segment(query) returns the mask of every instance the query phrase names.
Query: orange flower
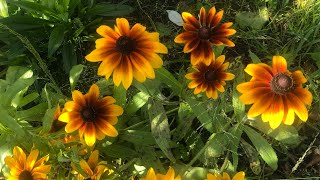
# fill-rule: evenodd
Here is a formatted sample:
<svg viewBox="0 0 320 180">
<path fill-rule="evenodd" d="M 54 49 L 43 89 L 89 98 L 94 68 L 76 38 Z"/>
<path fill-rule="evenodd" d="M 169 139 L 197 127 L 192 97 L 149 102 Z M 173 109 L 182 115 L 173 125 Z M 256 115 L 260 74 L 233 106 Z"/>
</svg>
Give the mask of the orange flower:
<svg viewBox="0 0 320 180">
<path fill-rule="evenodd" d="M 97 85 L 93 84 L 90 89 L 88 93 L 84 95 L 79 91 L 76 90 L 72 92 L 73 101 L 68 101 L 64 107 L 67 112 L 60 115 L 59 120 L 67 123 L 65 130 L 67 133 L 71 133 L 77 130 L 79 130 L 80 139 L 84 136 L 85 141 L 88 146 L 94 145 L 96 139 L 101 140 L 105 138 L 105 135 L 113 137 L 117 136 L 118 134 L 117 130 L 112 126 L 117 123 L 118 119 L 117 116 L 119 116 L 123 113 L 123 109 L 119 106 L 114 104 L 116 102 L 114 98 L 110 96 L 99 98 L 99 89 Z"/>
<path fill-rule="evenodd" d="M 175 172 L 173 168 L 171 167 L 170 166 L 168 171 L 165 175 L 163 174 L 159 174 L 161 173 L 156 174 L 153 168 L 151 167 L 148 171 L 146 175 L 146 177 L 142 178 L 139 179 L 142 180 L 179 180 L 181 179 L 179 175 L 175 177 Z"/>
<path fill-rule="evenodd" d="M 106 161 L 102 161 L 98 162 L 99 156 L 99 152 L 98 150 L 94 150 L 89 157 L 88 161 L 83 160 L 80 160 L 80 166 L 84 173 L 83 175 L 77 172 L 75 173 L 78 173 L 78 180 L 83 180 L 88 179 L 95 180 L 99 180 L 102 174 L 107 171 L 109 172 L 109 176 L 112 172 L 113 174 L 113 170 L 111 170 L 104 164 L 108 164 L 107 163 Z M 76 169 L 74 165 L 73 163 L 72 166 L 75 170 Z"/>
<path fill-rule="evenodd" d="M 308 112 L 305 105 L 311 105 L 312 101 L 312 94 L 307 90 L 302 87 L 302 84 L 308 81 L 299 70 L 292 73 L 287 70 L 287 64 L 285 59 L 281 56 L 274 56 L 272 60 L 273 67 L 271 67 L 264 63 L 254 64 L 250 64 L 245 68 L 245 72 L 252 76 L 251 82 L 246 82 L 238 85 L 237 90 L 241 93 L 240 100 L 245 104 L 253 104 L 248 113 L 248 117 L 255 117 L 261 114 L 262 120 L 265 122 L 269 122 L 270 127 L 273 129 L 277 128 L 282 122 L 287 125 L 292 125 L 296 114 L 304 123 L 308 118 Z"/>
<path fill-rule="evenodd" d="M 203 6 L 200 11 L 200 16 L 199 21 L 191 14 L 187 12 L 182 12 L 182 17 L 185 22 L 183 26 L 186 32 L 180 34 L 173 40 L 177 43 L 185 44 L 184 49 L 183 48 L 184 53 L 191 53 L 191 64 L 194 65 L 203 60 L 206 65 L 209 65 L 212 58 L 212 52 L 211 44 L 216 45 L 224 45 L 232 47 L 236 45 L 226 37 L 236 34 L 236 30 L 228 28 L 234 23 L 229 22 L 218 25 L 222 18 L 224 10 L 222 10 L 217 13 L 215 7 L 212 7 L 207 14 L 205 9 Z"/>
<path fill-rule="evenodd" d="M 223 86 L 226 85 L 225 81 L 231 80 L 235 77 L 232 73 L 223 72 L 228 68 L 229 64 L 228 62 L 224 63 L 225 57 L 224 55 L 219 56 L 216 60 L 214 55 L 214 53 L 211 60 L 210 58 L 210 62 L 208 66 L 203 62 L 202 61 L 197 64 L 191 67 L 196 71 L 185 75 L 186 78 L 192 80 L 187 86 L 191 89 L 195 88 L 194 90 L 194 94 L 198 94 L 201 92 L 206 92 L 207 97 L 210 98 L 217 99 L 218 95 L 218 91 L 222 92 L 226 91 L 225 90 Z"/>
<path fill-rule="evenodd" d="M 225 172 L 224 171 L 222 176 L 219 174 L 212 174 L 208 173 L 207 175 L 207 179 L 204 180 L 231 180 L 230 175 Z M 232 179 L 233 180 L 244 180 L 245 175 L 246 174 L 242 171 L 238 172 Z"/>
<path fill-rule="evenodd" d="M 140 82 L 144 82 L 147 78 L 154 79 L 155 77 L 154 68 L 159 68 L 162 66 L 163 62 L 161 58 L 157 53 L 161 53 L 166 54 L 168 51 L 165 45 L 159 42 L 159 33 L 155 32 L 150 33 L 144 30 L 147 28 L 138 23 L 136 24 L 130 29 L 129 22 L 123 18 L 117 18 L 114 30 L 108 26 L 103 25 L 97 28 L 97 33 L 104 37 L 96 40 L 96 49 L 85 57 L 88 61 L 95 62 L 102 61 L 98 69 L 98 75 L 104 76 L 107 80 L 113 72 L 113 80 L 115 85 L 119 86 L 121 81 L 126 90 L 132 84 L 133 78 Z"/>
<path fill-rule="evenodd" d="M 45 162 L 49 160 L 49 155 L 47 155 L 43 157 L 37 161 L 38 156 L 40 151 L 36 150 L 32 150 L 28 156 L 27 157 L 25 153 L 24 152 L 19 146 L 15 146 L 13 150 L 13 156 L 6 156 L 5 160 L 4 160 L 10 171 L 11 176 L 7 179 L 10 180 L 15 180 L 19 179 L 28 180 L 30 179 L 35 180 L 43 180 L 48 179 L 46 175 L 50 172 L 51 166 L 52 165 L 44 165 Z"/>
</svg>

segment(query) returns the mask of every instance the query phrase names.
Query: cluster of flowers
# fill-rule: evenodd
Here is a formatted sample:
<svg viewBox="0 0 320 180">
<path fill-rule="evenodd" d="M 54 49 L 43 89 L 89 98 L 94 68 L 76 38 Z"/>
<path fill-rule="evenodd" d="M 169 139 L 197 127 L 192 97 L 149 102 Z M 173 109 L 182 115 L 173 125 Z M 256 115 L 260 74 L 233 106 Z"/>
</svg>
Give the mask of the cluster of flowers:
<svg viewBox="0 0 320 180">
<path fill-rule="evenodd" d="M 166 46 L 159 42 L 159 32 L 147 32 L 145 27 L 138 23 L 131 28 L 128 21 L 123 18 L 117 18 L 114 29 L 104 25 L 97 28 L 97 33 L 103 37 L 95 41 L 96 49 L 85 57 L 88 61 L 95 62 L 102 61 L 98 69 L 98 75 L 103 76 L 108 80 L 113 73 L 113 81 L 115 86 L 122 84 L 126 90 L 130 87 L 134 78 L 139 82 L 144 82 L 146 78 L 155 79 L 154 68 L 160 68 L 163 62 L 158 53 L 164 54 L 168 53 Z M 294 122 L 295 114 L 303 121 L 308 120 L 308 112 L 305 105 L 311 105 L 312 99 L 312 94 L 301 86 L 307 81 L 301 71 L 288 72 L 286 60 L 280 56 L 274 56 L 272 60 L 272 67 L 264 63 L 250 64 L 243 70 L 252 77 L 250 81 L 239 84 L 236 89 L 241 93 L 240 100 L 245 104 L 253 104 L 248 113 L 249 118 L 261 115 L 264 122 L 269 122 L 271 128 L 275 129 L 282 123 L 290 125 Z M 194 94 L 205 92 L 208 98 L 218 99 L 218 91 L 224 93 L 226 82 L 235 78 L 234 74 L 225 72 L 228 68 L 229 64 L 223 55 L 216 58 L 213 52 L 212 45 L 225 45 L 233 48 L 235 44 L 226 37 L 236 34 L 236 30 L 230 29 L 232 22 L 220 24 L 224 11 L 217 12 L 214 6 L 207 13 L 204 7 L 200 11 L 199 20 L 189 13 L 183 12 L 182 17 L 185 22 L 183 26 L 185 31 L 177 36 L 174 41 L 185 45 L 183 49 L 184 53 L 190 53 L 191 64 L 194 71 L 184 76 L 191 81 L 188 85 L 189 89 L 194 89 Z M 106 136 L 115 137 L 118 133 L 114 126 L 118 120 L 118 116 L 123 115 L 123 110 L 120 106 L 113 104 L 117 101 L 111 96 L 99 98 L 99 87 L 95 83 L 85 95 L 76 90 L 72 92 L 72 101 L 66 102 L 61 113 L 59 106 L 54 118 L 65 123 L 65 132 L 70 133 L 78 130 L 79 139 L 89 146 L 94 146 L 96 139 L 101 140 Z M 33 149 L 27 158 L 21 148 L 15 146 L 12 157 L 8 156 L 5 160 L 13 179 L 45 179 L 47 174 L 50 170 L 50 165 L 43 165 L 48 159 L 48 155 L 36 161 L 39 151 Z M 103 172 L 113 173 L 107 167 L 103 161 L 98 163 L 98 151 L 94 150 L 87 161 L 81 160 L 80 165 L 86 175 L 78 174 L 79 179 L 89 178 L 98 180 Z M 151 167 L 144 179 L 180 179 L 180 176 L 174 177 L 174 170 L 170 167 L 166 175 L 156 174 Z M 230 179 L 229 175 L 225 173 L 221 175 L 208 173 L 207 179 Z M 238 172 L 233 179 L 239 180 L 244 178 L 244 172 Z"/>
</svg>

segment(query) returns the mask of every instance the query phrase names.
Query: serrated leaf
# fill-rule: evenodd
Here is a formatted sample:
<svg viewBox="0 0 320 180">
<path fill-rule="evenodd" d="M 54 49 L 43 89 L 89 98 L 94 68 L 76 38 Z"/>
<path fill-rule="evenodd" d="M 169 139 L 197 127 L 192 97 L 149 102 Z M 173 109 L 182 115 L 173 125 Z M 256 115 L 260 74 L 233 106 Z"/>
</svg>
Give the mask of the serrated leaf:
<svg viewBox="0 0 320 180">
<path fill-rule="evenodd" d="M 170 134 L 170 130 L 167 116 L 163 106 L 161 103 L 151 98 L 149 98 L 148 106 L 148 110 L 149 118 L 151 122 L 151 131 L 154 138 L 160 148 L 170 161 L 175 162 L 175 159 L 170 149 L 169 141 L 170 142 L 171 141 Z"/>
<path fill-rule="evenodd" d="M 85 66 L 81 64 L 77 65 L 76 65 L 71 68 L 69 75 L 69 80 L 71 88 L 71 91 L 73 91 L 75 87 L 77 82 L 78 82 L 80 76 L 83 70 L 83 69 Z"/>
<path fill-rule="evenodd" d="M 235 169 L 237 169 L 239 159 L 238 154 L 239 143 L 240 143 L 242 132 L 243 134 L 243 124 L 241 123 L 239 123 L 229 129 L 230 134 L 231 134 L 230 138 L 231 144 L 230 142 L 230 147 L 232 154 L 233 163 L 232 163 Z"/>
<path fill-rule="evenodd" d="M 223 133 L 219 133 L 214 136 L 213 135 L 213 139 L 208 139 L 207 143 L 211 143 L 210 144 L 206 149 L 204 153 L 206 159 L 210 160 L 213 158 L 220 157 L 223 153 L 224 151 L 227 147 L 229 143 L 229 137 L 227 134 Z"/>
<path fill-rule="evenodd" d="M 278 167 L 278 160 L 277 155 L 272 147 L 265 138 L 264 138 L 257 132 L 248 126 L 244 126 L 244 130 L 248 136 L 252 143 L 255 147 L 259 153 L 262 159 L 274 170 L 276 170 Z"/>
<path fill-rule="evenodd" d="M 263 8 L 258 12 L 241 12 L 237 13 L 235 17 L 235 21 L 242 27 L 249 27 L 253 29 L 259 30 L 263 28 L 264 24 L 268 21 L 268 10 L 267 8 Z"/>
<path fill-rule="evenodd" d="M 179 26 L 183 26 L 184 22 L 181 15 L 177 11 L 171 10 L 165 10 L 167 11 L 169 20 L 175 24 Z"/>
<path fill-rule="evenodd" d="M 132 99 L 132 100 L 129 101 L 127 106 L 126 109 L 126 113 L 127 115 L 131 115 L 138 111 L 139 109 L 147 103 L 150 96 L 144 92 L 140 92 L 136 94 L 135 94 Z"/>
<path fill-rule="evenodd" d="M 207 129 L 208 131 L 212 133 L 213 132 L 212 119 L 208 113 L 206 109 L 202 103 L 196 100 L 192 97 L 188 97 L 187 96 L 186 101 L 190 106 L 192 110 L 200 122 L 202 123 L 203 127 Z"/>
<path fill-rule="evenodd" d="M 106 16 L 124 16 L 129 14 L 134 11 L 134 8 L 130 6 L 126 5 L 119 4 L 115 4 L 99 3 L 101 4 L 96 4 L 94 7 L 90 8 L 87 12 L 87 14 L 93 15 Z"/>
<path fill-rule="evenodd" d="M 157 69 L 155 70 L 156 76 L 156 78 L 160 80 L 160 81 L 165 83 L 172 89 L 175 94 L 180 94 L 180 93 L 182 89 L 182 84 L 174 78 L 174 77 L 169 71 L 162 67 L 163 68 Z"/>
<path fill-rule="evenodd" d="M 173 136 L 173 141 L 177 142 L 184 138 L 185 136 L 191 128 L 192 123 L 196 116 L 194 114 L 190 106 L 186 103 L 182 102 L 181 104 L 180 102 L 178 113 L 178 125 Z"/>
<path fill-rule="evenodd" d="M 57 50 L 61 45 L 64 39 L 64 30 L 65 30 L 64 26 L 60 25 L 62 26 L 58 26 L 54 27 L 50 35 L 48 45 L 48 56 L 51 57 Z"/>
</svg>

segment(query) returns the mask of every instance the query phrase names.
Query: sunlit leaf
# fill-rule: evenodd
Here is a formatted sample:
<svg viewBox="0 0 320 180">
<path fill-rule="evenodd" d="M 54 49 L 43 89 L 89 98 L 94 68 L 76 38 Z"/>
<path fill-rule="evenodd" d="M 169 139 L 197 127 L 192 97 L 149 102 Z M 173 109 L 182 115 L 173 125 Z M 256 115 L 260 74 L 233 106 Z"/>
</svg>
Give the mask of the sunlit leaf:
<svg viewBox="0 0 320 180">
<path fill-rule="evenodd" d="M 78 82 L 80 76 L 83 70 L 83 69 L 85 66 L 81 64 L 77 65 L 76 65 L 71 68 L 69 75 L 69 80 L 71 88 L 71 91 L 73 91 L 75 87 L 77 82 Z"/>
<path fill-rule="evenodd" d="M 21 137 L 22 137 L 26 134 L 25 133 L 23 129 L 20 125 L 21 124 L 18 124 L 16 120 L 8 114 L 8 112 L 2 109 L 0 109 L 0 123 L 7 127 L 8 128 L 17 135 Z"/>
<path fill-rule="evenodd" d="M 276 170 L 278 167 L 278 159 L 277 155 L 272 147 L 265 138 L 264 138 L 257 132 L 248 126 L 244 126 L 244 130 L 255 147 L 264 161 L 274 170 Z"/>
<path fill-rule="evenodd" d="M 170 135 L 170 129 L 167 116 L 163 106 L 161 103 L 151 98 L 149 98 L 148 107 L 149 118 L 151 122 L 151 131 L 154 138 L 160 148 L 163 152 L 171 161 L 175 162 L 175 159 L 170 149 L 170 145 L 169 144 L 171 140 Z"/>
<path fill-rule="evenodd" d="M 174 78 L 174 77 L 169 71 L 164 68 L 160 68 L 155 70 L 156 74 L 156 78 L 157 78 L 162 82 L 163 82 L 171 88 L 175 94 L 180 94 L 182 89 L 182 84 Z"/>
<path fill-rule="evenodd" d="M 136 112 L 143 106 L 146 104 L 150 96 L 144 92 L 140 92 L 136 94 L 132 97 L 132 98 L 128 103 L 127 107 L 126 108 L 126 114 L 130 115 L 135 113 Z"/>
<path fill-rule="evenodd" d="M 64 39 L 64 35 L 65 27 L 61 25 L 62 26 L 58 26 L 54 27 L 51 33 L 49 38 L 48 49 L 48 56 L 51 57 L 57 50 L 61 45 Z"/>
<path fill-rule="evenodd" d="M 139 145 L 155 145 L 156 143 L 154 138 L 151 133 L 152 132 L 147 131 L 133 130 L 129 130 L 122 132 L 119 136 L 120 139 Z"/>
</svg>

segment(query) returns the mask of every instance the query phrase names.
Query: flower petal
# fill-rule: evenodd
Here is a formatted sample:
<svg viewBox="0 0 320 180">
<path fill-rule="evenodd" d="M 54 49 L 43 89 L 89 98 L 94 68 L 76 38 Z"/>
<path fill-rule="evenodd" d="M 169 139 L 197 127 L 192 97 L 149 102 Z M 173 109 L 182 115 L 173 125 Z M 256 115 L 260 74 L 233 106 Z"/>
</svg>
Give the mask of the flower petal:
<svg viewBox="0 0 320 180">
<path fill-rule="evenodd" d="M 201 28 L 200 27 L 200 25 L 198 21 L 194 16 L 187 12 L 183 12 L 182 15 L 183 20 L 187 23 L 192 25 L 197 29 Z"/>
<path fill-rule="evenodd" d="M 248 82 L 245 82 L 238 85 L 237 85 L 236 89 L 241 93 L 245 93 L 253 89 L 261 87 L 270 87 L 270 84 L 264 81 L 252 81 Z"/>
<path fill-rule="evenodd" d="M 146 77 L 151 78 L 149 79 L 154 79 L 155 77 L 155 75 L 154 70 L 148 61 L 141 55 L 135 52 L 134 52 L 130 54 L 130 58 L 133 65 L 137 70 L 138 68 L 142 70 L 146 75 Z"/>
<path fill-rule="evenodd" d="M 105 57 L 101 64 L 100 65 L 98 69 L 98 70 L 97 74 L 101 76 L 105 76 L 106 79 L 110 79 L 109 78 L 114 70 L 115 69 L 117 68 L 121 61 L 122 57 L 123 56 L 119 53 L 118 52 L 111 54 Z"/>
<path fill-rule="evenodd" d="M 269 110 L 266 110 L 270 113 L 269 118 L 270 116 L 269 123 L 269 124 L 272 129 L 276 129 L 281 123 L 283 119 L 284 115 L 284 106 L 283 102 L 282 97 L 281 95 L 275 95 L 273 101 L 274 102 L 270 105 Z"/>
<path fill-rule="evenodd" d="M 84 137 L 85 141 L 88 146 L 93 146 L 95 144 L 96 138 L 95 131 L 95 127 L 93 123 L 86 123 L 86 128 L 84 132 Z"/>
<path fill-rule="evenodd" d="M 75 89 L 72 93 L 72 97 L 74 102 L 78 104 L 80 105 L 78 106 L 84 106 L 86 103 L 86 101 L 83 95 L 80 91 L 76 90 Z"/>
<path fill-rule="evenodd" d="M 122 77 L 122 83 L 125 89 L 128 89 L 132 83 L 133 79 L 133 72 L 131 63 L 129 57 L 125 57 L 121 64 L 121 70 L 123 74 Z"/>
<path fill-rule="evenodd" d="M 255 117 L 265 112 L 270 106 L 273 101 L 273 98 L 274 94 L 272 93 L 268 93 L 266 94 L 265 94 L 261 97 L 255 101 L 255 102 L 249 110 L 248 113 L 248 117 Z"/>
<path fill-rule="evenodd" d="M 193 32 L 184 32 L 175 37 L 174 42 L 177 43 L 186 43 L 191 41 L 197 38 L 197 34 L 196 34 Z"/>
<path fill-rule="evenodd" d="M 87 174 L 85 175 L 91 176 L 89 177 L 93 176 L 93 171 L 92 170 L 86 161 L 81 159 L 79 164 L 80 164 L 81 169 Z"/>
<path fill-rule="evenodd" d="M 69 121 L 81 120 L 81 117 L 80 112 L 72 111 L 63 113 L 60 115 L 58 120 L 66 123 L 71 122 Z"/>
<path fill-rule="evenodd" d="M 292 108 L 297 115 L 302 121 L 306 122 L 308 118 L 308 112 L 305 106 L 301 100 L 294 94 L 290 92 L 286 94 L 288 95 L 287 96 L 288 108 Z"/>
<path fill-rule="evenodd" d="M 97 28 L 96 32 L 100 35 L 107 38 L 112 38 L 116 40 L 121 36 L 113 30 L 113 29 L 108 26 L 104 25 L 101 25 L 101 26 Z"/>
<path fill-rule="evenodd" d="M 107 107 L 105 113 L 106 114 L 108 115 L 106 116 L 119 116 L 123 114 L 123 108 L 117 105 L 111 105 Z"/>
<path fill-rule="evenodd" d="M 206 26 L 206 17 L 207 17 L 205 8 L 203 6 L 200 10 L 200 15 L 199 13 L 200 18 L 198 19 L 200 19 L 200 23 L 202 26 Z"/>
<path fill-rule="evenodd" d="M 37 150 L 32 150 L 27 158 L 25 165 L 25 167 L 26 165 L 25 170 L 31 171 L 33 169 L 34 165 L 36 162 L 37 158 L 39 154 L 39 151 Z"/>
<path fill-rule="evenodd" d="M 255 64 L 250 64 L 245 68 L 245 72 L 252 76 L 256 78 L 264 81 L 269 81 L 267 82 L 271 81 L 272 77 L 272 75 L 263 67 L 259 65 Z"/>
<path fill-rule="evenodd" d="M 210 27 L 212 28 L 216 26 L 221 20 L 223 16 L 224 11 L 222 10 L 217 13 L 215 15 L 211 21 L 210 23 Z"/>
<path fill-rule="evenodd" d="M 266 94 L 271 93 L 271 91 L 270 87 L 256 87 L 258 88 L 250 89 L 242 94 L 239 98 L 242 103 L 247 104 L 252 104 L 258 101 L 259 101 L 260 98 Z"/>
<path fill-rule="evenodd" d="M 243 171 L 241 171 L 237 173 L 236 174 L 232 179 L 233 180 L 244 180 L 245 174 L 245 172 Z"/>
<path fill-rule="evenodd" d="M 294 110 L 290 107 L 288 105 L 288 101 L 286 97 L 285 96 L 283 100 L 284 102 L 284 116 L 283 120 L 284 124 L 288 125 L 292 125 L 294 121 L 295 117 L 295 115 Z"/>
<path fill-rule="evenodd" d="M 65 126 L 65 130 L 67 133 L 71 133 L 79 129 L 83 124 L 84 123 L 85 123 L 84 121 L 78 118 L 76 119 L 69 120 L 68 124 Z"/>
<path fill-rule="evenodd" d="M 300 87 L 296 87 L 293 91 L 292 93 L 296 95 L 303 103 L 308 105 L 311 106 L 312 100 L 312 96 L 311 92 L 305 89 Z"/>
<path fill-rule="evenodd" d="M 200 42 L 200 40 L 198 39 L 193 39 L 193 40 L 186 43 L 183 49 L 184 54 L 185 53 L 189 53 L 196 49 L 198 46 Z"/>
<path fill-rule="evenodd" d="M 89 157 L 88 162 L 88 166 L 89 164 L 90 169 L 93 169 L 97 166 L 98 162 L 99 152 L 98 150 L 94 150 Z"/>
<path fill-rule="evenodd" d="M 128 23 L 127 19 L 123 18 L 116 18 L 116 22 L 117 28 L 118 28 L 121 35 L 128 36 L 129 34 L 130 27 L 129 25 L 129 21 Z"/>
<path fill-rule="evenodd" d="M 131 29 L 129 32 L 129 37 L 135 40 L 137 40 L 140 36 L 141 38 L 141 36 L 145 31 L 146 29 L 147 28 L 139 23 L 136 23 Z"/>
<path fill-rule="evenodd" d="M 212 6 L 209 11 L 208 14 L 206 22 L 207 20 L 207 26 L 210 26 L 212 22 L 214 19 L 216 12 L 216 8 L 213 6 Z"/>
<path fill-rule="evenodd" d="M 295 84 L 297 84 L 297 86 L 301 86 L 303 84 L 307 82 L 307 80 L 304 76 L 302 72 L 299 70 L 294 72 L 290 75 L 293 77 Z"/>
<path fill-rule="evenodd" d="M 273 68 L 274 73 L 283 73 L 287 72 L 287 63 L 284 57 L 280 56 L 273 56 L 272 60 Z"/>
<path fill-rule="evenodd" d="M 97 121 L 97 126 L 101 132 L 102 132 L 106 135 L 111 137 L 115 137 L 118 136 L 118 132 L 111 124 L 104 120 L 101 120 Z"/>
</svg>

